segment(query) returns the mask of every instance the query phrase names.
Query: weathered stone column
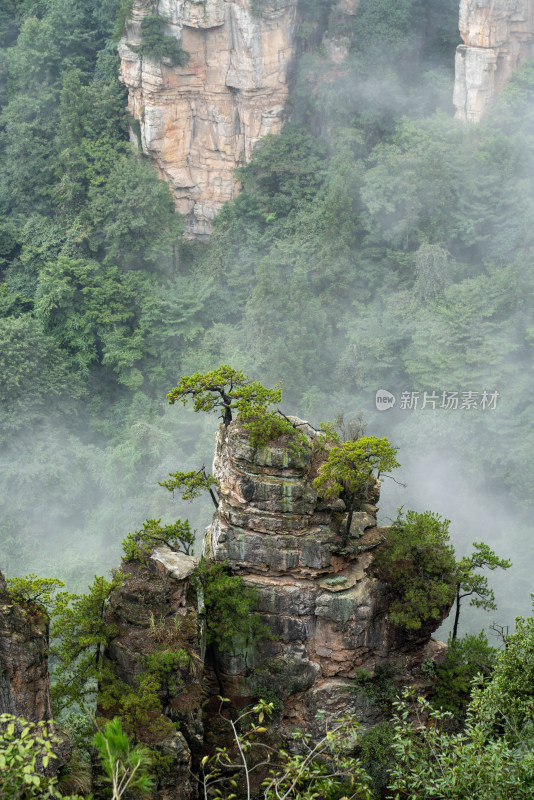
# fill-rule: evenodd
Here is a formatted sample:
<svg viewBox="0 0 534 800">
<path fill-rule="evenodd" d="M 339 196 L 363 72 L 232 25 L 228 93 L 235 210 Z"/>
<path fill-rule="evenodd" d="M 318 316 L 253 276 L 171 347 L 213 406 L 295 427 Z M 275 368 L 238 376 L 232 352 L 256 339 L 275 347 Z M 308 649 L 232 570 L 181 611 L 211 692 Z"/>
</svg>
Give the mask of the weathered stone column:
<svg viewBox="0 0 534 800">
<path fill-rule="evenodd" d="M 129 89 L 129 109 L 139 123 L 142 148 L 171 186 L 178 211 L 186 216 L 187 232 L 197 236 L 206 236 L 211 232 L 213 218 L 224 202 L 233 198 L 237 190 L 234 169 L 249 160 L 253 147 L 266 134 L 280 132 L 291 71 L 299 45 L 297 0 L 262 0 L 254 4 L 249 0 L 158 0 L 157 12 L 169 21 L 166 33 L 178 40 L 191 57 L 185 66 L 173 66 L 168 58 L 161 61 L 137 53 L 143 16 L 154 12 L 152 5 L 144 0 L 135 0 L 126 35 L 119 45 L 122 81 Z"/>
<path fill-rule="evenodd" d="M 455 65 L 455 83 L 453 100 L 458 118 L 468 122 L 478 122 L 491 102 L 504 87 L 514 71 L 534 54 L 534 0 L 460 0 L 459 28 L 464 44 L 458 46 Z"/>
<path fill-rule="evenodd" d="M 4 576 L 0 571 L 0 713 L 8 713 L 35 722 L 51 719 L 50 687 L 48 665 L 48 656 L 49 632 L 47 616 L 33 603 L 16 603 L 9 597 Z"/>
<path fill-rule="evenodd" d="M 348 545 L 343 548 L 343 527 L 346 520 L 344 502 L 326 503 L 319 498 L 312 482 L 327 452 L 312 448 L 303 455 L 295 455 L 284 437 L 256 452 L 239 422 L 235 421 L 218 432 L 214 472 L 220 483 L 220 505 L 206 534 L 205 553 L 216 561 L 228 561 L 232 570 L 257 591 L 260 617 L 271 627 L 276 639 L 256 643 L 243 652 L 220 656 L 219 670 L 225 677 L 225 694 L 247 696 L 263 688 L 275 692 L 284 703 L 283 719 L 289 724 L 298 724 L 312 731 L 314 714 L 319 708 L 336 714 L 351 708 L 363 722 L 372 722 L 376 715 L 365 699 L 347 691 L 358 667 L 373 672 L 377 665 L 402 661 L 404 672 L 428 654 L 430 635 L 440 622 L 409 633 L 389 624 L 386 589 L 373 574 L 373 551 L 384 540 L 385 530 L 376 526 L 377 505 L 367 504 L 354 513 Z M 306 431 L 311 446 L 317 433 L 306 424 L 299 429 Z M 377 484 L 374 502 L 379 501 Z"/>
</svg>

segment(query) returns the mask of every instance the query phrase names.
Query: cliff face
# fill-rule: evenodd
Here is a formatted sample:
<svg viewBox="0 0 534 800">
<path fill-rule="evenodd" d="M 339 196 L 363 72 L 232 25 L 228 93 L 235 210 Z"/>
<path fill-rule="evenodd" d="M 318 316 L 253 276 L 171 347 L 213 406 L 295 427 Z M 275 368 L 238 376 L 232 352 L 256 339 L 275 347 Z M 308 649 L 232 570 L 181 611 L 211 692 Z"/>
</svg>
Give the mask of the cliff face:
<svg viewBox="0 0 534 800">
<path fill-rule="evenodd" d="M 300 20 L 297 0 L 134 0 L 132 14 L 119 47 L 122 80 L 129 90 L 129 110 L 138 123 L 141 146 L 173 191 L 178 211 L 185 216 L 187 233 L 203 238 L 212 232 L 212 221 L 224 202 L 233 198 L 238 190 L 233 170 L 249 160 L 255 144 L 266 134 L 280 132 L 291 72 L 303 42 L 298 35 Z M 465 121 L 478 121 L 517 67 L 534 53 L 534 0 L 460 0 L 460 32 L 464 43 L 457 48 L 454 99 L 457 117 Z M 174 66 L 169 58 L 159 60 L 139 52 L 142 18 L 157 11 L 167 22 L 164 33 L 178 41 L 190 57 L 185 66 Z M 323 48 L 333 62 L 344 61 L 350 46 L 345 23 L 358 12 L 359 0 L 340 0 L 332 6 L 329 29 L 322 39 Z"/>
<path fill-rule="evenodd" d="M 135 51 L 140 43 L 140 27 L 143 17 L 154 12 L 154 4 L 148 0 L 135 0 L 126 35 L 119 45 L 122 80 L 129 89 L 129 105 L 132 115 L 139 121 L 142 146 L 173 190 L 178 211 L 186 216 L 186 226 L 189 233 L 200 236 L 210 234 L 213 218 L 224 202 L 235 196 L 236 186 L 233 170 L 248 160 L 255 144 L 262 137 L 281 128 L 283 107 L 288 91 L 289 74 L 297 51 L 297 0 L 261 0 L 253 11 L 251 0 L 159 0 L 156 5 L 158 13 L 169 21 L 166 33 L 176 38 L 191 56 L 186 66 L 173 66 L 168 58 L 160 62 Z"/>
<path fill-rule="evenodd" d="M 44 614 L 32 603 L 18 604 L 9 598 L 4 577 L 0 572 L 0 713 L 8 713 L 35 722 L 51 719 L 48 662 L 48 621 Z"/>
<path fill-rule="evenodd" d="M 534 53 L 534 3 L 530 0 L 461 0 L 459 27 L 464 44 L 459 46 L 456 53 L 454 100 L 457 117 L 465 121 L 479 121 L 491 100 L 496 97 L 511 76 L 512 72 Z"/>
<path fill-rule="evenodd" d="M 335 713 L 352 709 L 361 722 L 372 722 L 376 713 L 357 692 L 346 693 L 358 667 L 374 672 L 378 665 L 401 665 L 407 680 L 411 669 L 444 647 L 429 638 L 440 622 L 410 632 L 389 624 L 387 588 L 373 575 L 373 552 L 383 542 L 385 530 L 376 526 L 376 505 L 367 504 L 354 514 L 348 544 L 343 548 L 342 533 L 346 517 L 343 501 L 332 504 L 320 502 L 312 482 L 323 454 L 295 456 L 283 440 L 254 453 L 246 434 L 236 421 L 219 432 L 213 472 L 220 481 L 220 505 L 206 536 L 206 552 L 211 559 L 227 562 L 257 593 L 261 618 L 270 626 L 276 638 L 220 658 L 219 671 L 225 675 L 225 692 L 244 697 L 264 689 L 274 690 L 285 703 L 282 726 L 298 724 L 313 730 L 315 711 L 320 708 Z M 309 426 L 304 428 L 312 441 L 315 434 Z M 378 485 L 373 500 L 378 501 Z"/>
</svg>

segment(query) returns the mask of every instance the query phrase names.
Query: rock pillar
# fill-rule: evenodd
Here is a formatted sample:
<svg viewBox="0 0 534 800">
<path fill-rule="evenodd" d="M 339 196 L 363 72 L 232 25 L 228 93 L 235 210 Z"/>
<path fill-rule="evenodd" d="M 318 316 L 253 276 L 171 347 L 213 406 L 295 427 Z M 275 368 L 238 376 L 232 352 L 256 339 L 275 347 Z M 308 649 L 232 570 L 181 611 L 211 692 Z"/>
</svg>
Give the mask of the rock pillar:
<svg viewBox="0 0 534 800">
<path fill-rule="evenodd" d="M 534 54 L 534 0 L 460 0 L 459 30 L 464 43 L 458 46 L 455 65 L 455 83 L 453 100 L 458 118 L 468 122 L 478 122 L 491 102 L 503 88 L 515 70 Z"/>
<path fill-rule="evenodd" d="M 4 577 L 0 571 L 0 713 L 8 713 L 35 722 L 51 719 L 51 707 L 48 662 L 48 618 L 34 603 L 16 603 L 9 597 Z"/>
<path fill-rule="evenodd" d="M 155 5 L 145 0 L 135 0 L 125 36 L 119 46 L 122 82 L 128 87 L 130 112 L 138 120 L 142 147 L 172 188 L 178 211 L 186 216 L 186 231 L 202 238 L 211 232 L 213 218 L 224 202 L 233 198 L 237 190 L 234 169 L 248 161 L 255 144 L 266 134 L 280 132 L 290 75 L 297 50 L 298 0 L 161 0 Z M 155 10 L 168 21 L 165 33 L 177 39 L 190 56 L 186 66 L 173 66 L 169 59 L 157 60 L 139 53 L 142 18 Z"/>
<path fill-rule="evenodd" d="M 354 513 L 347 546 L 342 546 L 346 512 L 343 502 L 326 503 L 319 498 L 312 482 L 327 453 L 313 445 L 317 434 L 308 424 L 296 421 L 307 434 L 310 446 L 305 454 L 292 452 L 290 443 L 283 438 L 257 451 L 251 448 L 247 434 L 236 420 L 219 431 L 213 472 L 220 482 L 220 505 L 206 536 L 206 555 L 216 561 L 227 561 L 233 571 L 256 590 L 261 617 L 270 627 L 276 638 L 256 643 L 245 651 L 221 656 L 219 671 L 225 675 L 225 692 L 237 696 L 260 695 L 266 688 L 284 703 L 283 719 L 289 725 L 297 724 L 312 732 L 317 709 L 338 713 L 351 709 L 363 721 L 372 722 L 377 712 L 351 689 L 356 670 L 363 667 L 372 673 L 378 665 L 400 661 L 405 674 L 431 652 L 430 635 L 440 622 L 412 633 L 389 624 L 386 587 L 373 575 L 373 552 L 385 539 L 385 530 L 376 525 L 378 484 L 372 501 Z"/>
</svg>

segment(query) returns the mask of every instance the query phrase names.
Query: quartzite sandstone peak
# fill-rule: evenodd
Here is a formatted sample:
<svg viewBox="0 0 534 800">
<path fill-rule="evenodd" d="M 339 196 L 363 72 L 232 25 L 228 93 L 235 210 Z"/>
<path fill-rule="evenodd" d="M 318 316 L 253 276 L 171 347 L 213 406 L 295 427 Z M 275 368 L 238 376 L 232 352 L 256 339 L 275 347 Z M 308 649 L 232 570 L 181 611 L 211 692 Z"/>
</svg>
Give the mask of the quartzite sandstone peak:
<svg viewBox="0 0 534 800">
<path fill-rule="evenodd" d="M 373 574 L 373 551 L 384 541 L 386 530 L 376 526 L 378 483 L 373 498 L 354 514 L 348 544 L 343 548 L 343 530 L 347 518 L 343 501 L 326 502 L 319 497 L 312 483 L 319 463 L 327 455 L 311 448 L 305 455 L 292 453 L 290 443 L 283 438 L 257 451 L 252 448 L 247 434 L 236 420 L 228 428 L 220 427 L 213 470 L 220 484 L 220 504 L 206 535 L 206 556 L 216 561 L 227 561 L 233 571 L 257 591 L 260 615 L 277 637 L 249 647 L 246 651 L 220 657 L 219 672 L 223 675 L 227 694 L 246 696 L 265 688 L 276 691 L 284 701 L 282 726 L 303 725 L 312 732 L 317 708 L 337 713 L 353 708 L 361 722 L 372 721 L 376 714 L 363 697 L 349 691 L 358 667 L 374 672 L 378 665 L 401 663 L 406 678 L 412 667 L 443 650 L 443 645 L 430 639 L 440 620 L 417 631 L 407 631 L 388 623 L 388 589 Z M 292 417 L 312 443 L 317 434 L 309 425 Z"/>
<path fill-rule="evenodd" d="M 249 159 L 254 145 L 266 134 L 280 131 L 291 68 L 297 52 L 298 0 L 261 0 L 258 11 L 253 10 L 251 0 L 159 0 L 156 5 L 146 0 L 135 0 L 125 36 L 119 46 L 122 79 L 129 90 L 129 105 L 132 115 L 139 121 L 142 147 L 171 186 L 179 212 L 186 215 L 186 228 L 191 235 L 204 236 L 211 232 L 213 218 L 224 202 L 234 197 L 236 192 L 234 169 Z M 160 62 L 137 52 L 142 18 L 155 10 L 168 21 L 167 34 L 176 38 L 191 56 L 185 66 L 173 66 L 167 58 Z"/>
<path fill-rule="evenodd" d="M 419 667 L 423 660 L 441 657 L 446 646 L 430 638 L 440 619 L 411 632 L 388 622 L 389 598 L 387 587 L 373 573 L 374 550 L 382 546 L 387 530 L 376 526 L 378 482 L 354 517 L 346 547 L 342 545 L 346 511 L 343 501 L 326 502 L 316 494 L 313 481 L 330 445 L 313 446 L 318 431 L 295 417 L 291 419 L 307 437 L 309 446 L 296 453 L 287 435 L 256 450 L 238 419 L 218 431 L 213 471 L 219 482 L 219 504 L 204 538 L 204 556 L 211 561 L 227 563 L 230 571 L 256 590 L 257 612 L 275 636 L 245 643 L 237 640 L 230 652 L 210 652 L 206 665 L 204 661 L 202 600 L 190 580 L 199 560 L 161 546 L 154 549 L 146 564 L 130 562 L 124 565 L 125 579 L 111 597 L 106 617 L 116 630 L 104 654 L 109 666 L 123 682 L 135 688 L 145 667 L 147 656 L 161 648 L 186 647 L 195 670 L 169 674 L 160 692 L 164 715 L 181 726 L 173 735 L 151 744 L 172 760 L 172 765 L 151 796 L 156 800 L 191 800 L 195 794 L 189 771 L 198 767 L 203 746 L 221 745 L 217 714 L 211 701 L 222 693 L 237 709 L 250 702 L 251 697 L 278 698 L 283 705 L 272 729 L 283 735 L 301 727 L 313 737 L 322 736 L 324 725 L 315 715 L 319 709 L 335 715 L 352 711 L 364 726 L 381 720 L 381 713 L 353 683 L 358 667 L 373 673 L 381 666 L 396 666 L 400 680 L 428 687 L 432 682 L 422 678 Z"/>
<path fill-rule="evenodd" d="M 122 82 L 129 88 L 129 110 L 138 122 L 141 146 L 172 189 L 178 211 L 185 215 L 186 233 L 203 238 L 211 233 L 213 220 L 223 203 L 235 197 L 238 190 L 234 170 L 248 161 L 256 144 L 267 134 L 281 131 L 292 71 L 298 54 L 306 47 L 305 40 L 299 36 L 300 14 L 298 0 L 134 0 L 132 13 L 119 46 Z M 139 53 L 142 19 L 156 10 L 166 22 L 166 34 L 176 39 L 190 56 L 186 66 L 173 66 L 169 59 L 158 60 Z M 350 44 L 349 37 L 341 33 L 324 35 L 323 48 L 333 62 L 345 60 Z M 341 21 L 357 14 L 359 0 L 339 0 L 333 6 L 332 13 L 342 31 Z M 315 24 L 309 41 L 317 43 L 320 32 Z"/>
<path fill-rule="evenodd" d="M 300 17 L 297 0 L 134 0 L 132 13 L 119 46 L 122 80 L 129 90 L 129 109 L 138 122 L 141 146 L 172 189 L 178 211 L 185 215 L 187 234 L 204 238 L 212 232 L 212 221 L 224 202 L 233 198 L 238 190 L 234 170 L 248 161 L 256 143 L 267 134 L 280 132 L 292 69 L 304 43 L 298 36 Z M 533 54 L 534 32 L 534 0 L 460 0 L 460 32 L 464 43 L 457 49 L 454 100 L 457 117 L 466 121 L 478 121 L 517 67 Z M 178 40 L 191 57 L 185 66 L 172 65 L 170 59 L 158 60 L 138 52 L 142 19 L 156 10 L 166 22 L 166 34 Z M 324 34 L 323 46 L 331 61 L 344 60 L 350 40 Z M 358 12 L 358 0 L 338 0 L 332 13 L 349 17 Z"/>
<path fill-rule="evenodd" d="M 513 71 L 534 54 L 534 0 L 461 0 L 459 28 L 464 43 L 457 48 L 454 99 L 457 117 L 465 121 L 479 121 L 493 98 L 499 93 L 511 76 Z"/>
</svg>

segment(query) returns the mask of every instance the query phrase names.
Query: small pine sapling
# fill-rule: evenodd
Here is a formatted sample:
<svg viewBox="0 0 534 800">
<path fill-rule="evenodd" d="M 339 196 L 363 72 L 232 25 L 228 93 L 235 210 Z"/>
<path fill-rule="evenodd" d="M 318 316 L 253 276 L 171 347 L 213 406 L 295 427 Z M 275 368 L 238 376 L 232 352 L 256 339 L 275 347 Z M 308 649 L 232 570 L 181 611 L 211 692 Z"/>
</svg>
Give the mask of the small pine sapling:
<svg viewBox="0 0 534 800">
<path fill-rule="evenodd" d="M 106 781 L 111 785 L 112 795 L 112 800 L 120 800 L 130 792 L 148 793 L 154 785 L 149 773 L 152 762 L 150 751 L 145 747 L 141 745 L 132 746 L 128 736 L 122 729 L 120 720 L 116 718 L 106 723 L 104 728 L 98 731 L 94 738 L 94 743 L 96 747 L 104 769 Z"/>
<path fill-rule="evenodd" d="M 491 550 L 487 544 L 474 542 L 473 546 L 475 550 L 471 555 L 463 557 L 457 564 L 457 575 L 455 616 L 452 637 L 453 641 L 457 639 L 461 602 L 464 598 L 471 597 L 470 605 L 488 610 L 496 610 L 494 591 L 489 587 L 487 577 L 474 571 L 486 568 L 492 571 L 497 568 L 508 569 L 513 565 L 510 560 L 500 558 Z"/>
<path fill-rule="evenodd" d="M 353 441 L 347 441 L 337 444 L 330 449 L 327 460 L 319 469 L 319 475 L 314 481 L 314 486 L 323 497 L 329 500 L 340 498 L 344 501 L 348 512 L 346 526 L 343 538 L 343 547 L 347 544 L 354 511 L 364 502 L 368 494 L 381 474 L 389 472 L 400 465 L 396 458 L 397 451 L 385 437 L 381 439 L 373 436 L 366 436 Z"/>
<path fill-rule="evenodd" d="M 195 531 L 191 530 L 188 520 L 179 519 L 167 525 L 161 525 L 161 519 L 151 519 L 143 522 L 143 529 L 127 535 L 122 544 L 125 561 L 138 561 L 146 564 L 151 553 L 157 545 L 165 545 L 175 552 L 183 552 L 187 555 L 192 554 L 192 546 L 195 540 Z"/>
<path fill-rule="evenodd" d="M 180 471 L 169 473 L 169 479 L 158 484 L 173 492 L 179 491 L 184 501 L 191 501 L 197 498 L 205 491 L 209 492 L 212 501 L 216 508 L 218 508 L 218 500 L 213 490 L 218 488 L 219 485 L 217 479 L 212 475 L 206 472 L 205 466 L 202 466 L 200 470 L 186 472 Z"/>
</svg>

